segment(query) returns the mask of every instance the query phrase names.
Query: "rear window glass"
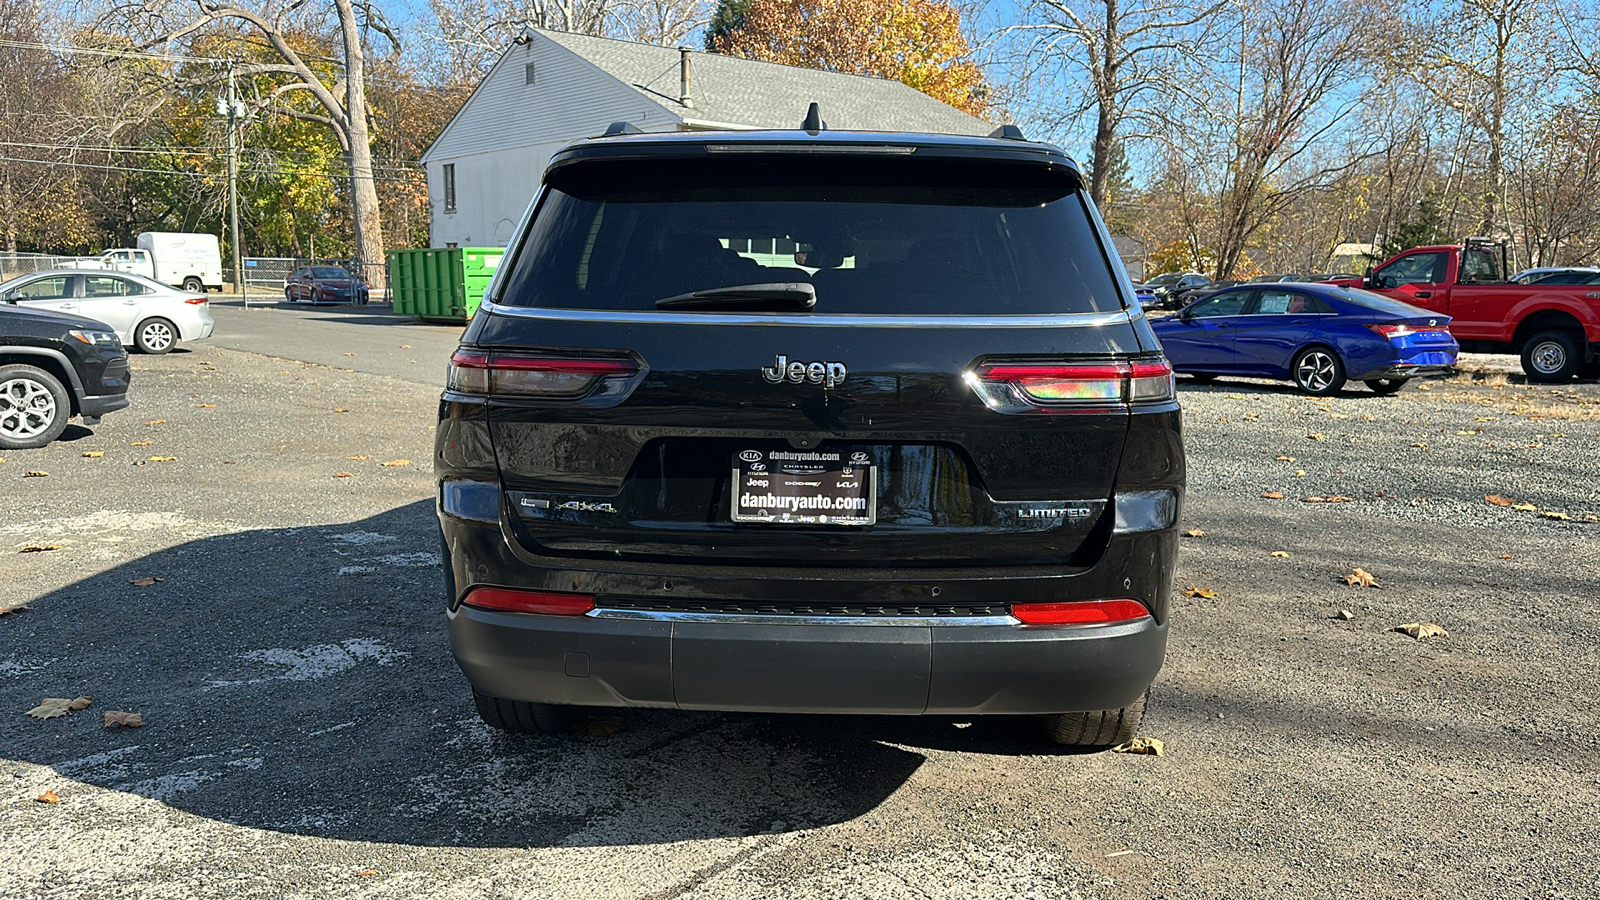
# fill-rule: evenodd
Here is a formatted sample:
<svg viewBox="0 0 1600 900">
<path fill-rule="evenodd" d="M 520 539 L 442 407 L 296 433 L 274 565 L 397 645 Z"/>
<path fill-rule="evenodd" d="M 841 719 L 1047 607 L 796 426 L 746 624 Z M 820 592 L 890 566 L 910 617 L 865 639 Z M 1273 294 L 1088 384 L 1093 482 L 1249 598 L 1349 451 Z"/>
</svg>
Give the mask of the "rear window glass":
<svg viewBox="0 0 1600 900">
<path fill-rule="evenodd" d="M 1033 315 L 1117 310 L 1123 307 L 1075 179 L 1061 169 L 976 162 L 765 157 L 758 159 L 580 163 L 556 172 L 498 301 L 507 305 L 588 310 L 654 310 L 656 300 L 701 290 L 759 283 L 807 282 L 815 286 L 815 314 Z"/>
</svg>

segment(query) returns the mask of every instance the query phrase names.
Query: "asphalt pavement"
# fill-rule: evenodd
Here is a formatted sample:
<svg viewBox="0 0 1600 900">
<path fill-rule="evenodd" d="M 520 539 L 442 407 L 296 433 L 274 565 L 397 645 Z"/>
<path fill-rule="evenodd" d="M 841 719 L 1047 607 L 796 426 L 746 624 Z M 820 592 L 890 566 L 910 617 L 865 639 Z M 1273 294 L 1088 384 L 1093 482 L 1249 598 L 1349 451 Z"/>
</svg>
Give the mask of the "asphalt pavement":
<svg viewBox="0 0 1600 900">
<path fill-rule="evenodd" d="M 0 621 L 0 898 L 514 897 L 740 898 L 1197 897 L 1594 897 L 1600 892 L 1592 851 L 1600 845 L 1600 701 L 1594 688 L 1600 645 L 1600 385 L 1533 388 L 1496 373 L 1379 398 L 1358 387 L 1327 401 L 1261 382 L 1182 383 L 1191 473 L 1179 590 L 1167 665 L 1154 688 L 1144 734 L 1165 741 L 1165 757 L 1057 752 L 1024 720 L 791 717 L 630 710 L 568 738 L 510 738 L 480 725 L 446 643 L 430 455 L 438 381 L 459 329 L 394 322 L 370 309 L 244 309 L 217 303 L 218 337 L 163 357 L 134 357 L 134 405 L 41 450 L 0 453 L 0 609 L 26 604 Z M 45 720 L 24 715 L 44 698 L 85 696 L 90 707 Z M 1393 630 L 1414 620 L 1441 625 L 1449 635 L 1419 640 Z M 105 711 L 142 713 L 143 728 L 104 727 Z M 1376 575 L 1379 588 L 1345 583 L 1355 566 Z"/>
</svg>

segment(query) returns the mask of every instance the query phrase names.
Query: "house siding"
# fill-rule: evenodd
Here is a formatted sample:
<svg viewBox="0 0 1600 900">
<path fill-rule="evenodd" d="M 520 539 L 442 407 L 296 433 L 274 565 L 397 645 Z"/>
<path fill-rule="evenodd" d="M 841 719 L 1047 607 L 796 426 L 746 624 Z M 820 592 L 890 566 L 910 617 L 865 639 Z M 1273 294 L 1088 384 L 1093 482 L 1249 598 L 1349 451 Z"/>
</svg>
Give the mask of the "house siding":
<svg viewBox="0 0 1600 900">
<path fill-rule="evenodd" d="M 530 32 L 528 43 L 510 48 L 424 156 L 430 199 L 431 246 L 502 246 L 538 188 L 544 167 L 557 150 L 579 137 L 599 135 L 612 121 L 627 120 L 646 130 L 676 130 L 679 118 L 544 36 Z M 455 165 L 455 212 L 445 212 L 443 174 L 445 164 Z M 526 65 L 535 65 L 535 84 L 526 84 Z"/>
</svg>

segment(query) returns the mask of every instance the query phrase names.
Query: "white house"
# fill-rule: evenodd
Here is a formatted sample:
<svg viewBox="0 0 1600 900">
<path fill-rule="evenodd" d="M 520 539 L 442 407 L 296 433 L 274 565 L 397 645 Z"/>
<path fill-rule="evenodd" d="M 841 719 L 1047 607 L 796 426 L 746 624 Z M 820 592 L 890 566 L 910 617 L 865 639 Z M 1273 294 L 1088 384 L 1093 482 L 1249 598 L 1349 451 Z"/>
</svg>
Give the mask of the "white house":
<svg viewBox="0 0 1600 900">
<path fill-rule="evenodd" d="M 432 246 L 504 246 L 537 189 L 545 166 L 557 149 L 576 140 L 600 135 L 612 122 L 627 120 L 645 132 L 724 129 L 798 128 L 810 103 L 816 101 L 829 128 L 987 135 L 995 127 L 896 81 L 826 72 L 695 51 L 530 28 L 502 56 L 422 158 L 429 183 Z"/>
</svg>

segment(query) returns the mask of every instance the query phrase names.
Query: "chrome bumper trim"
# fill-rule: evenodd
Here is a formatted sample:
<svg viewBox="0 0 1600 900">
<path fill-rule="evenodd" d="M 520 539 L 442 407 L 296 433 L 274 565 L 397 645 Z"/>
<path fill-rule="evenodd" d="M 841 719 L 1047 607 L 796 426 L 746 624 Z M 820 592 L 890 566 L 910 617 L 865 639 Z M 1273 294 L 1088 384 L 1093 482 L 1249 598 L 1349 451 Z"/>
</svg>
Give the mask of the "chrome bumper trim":
<svg viewBox="0 0 1600 900">
<path fill-rule="evenodd" d="M 833 625 L 898 626 L 923 625 L 941 627 L 964 626 L 1005 626 L 1020 625 L 1021 621 L 1010 615 L 957 617 L 913 616 L 829 616 L 693 612 L 615 609 L 597 608 L 584 615 L 595 618 L 647 621 L 690 622 L 725 624 L 776 625 Z"/>
</svg>

